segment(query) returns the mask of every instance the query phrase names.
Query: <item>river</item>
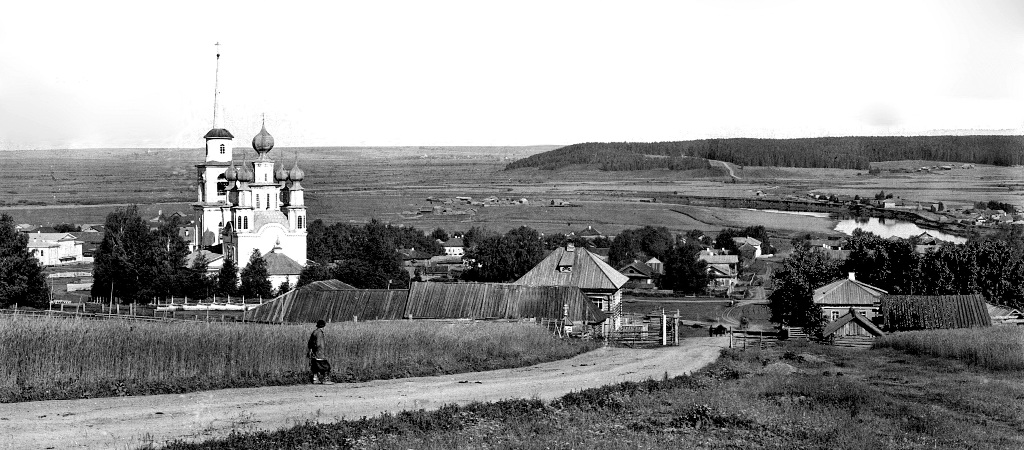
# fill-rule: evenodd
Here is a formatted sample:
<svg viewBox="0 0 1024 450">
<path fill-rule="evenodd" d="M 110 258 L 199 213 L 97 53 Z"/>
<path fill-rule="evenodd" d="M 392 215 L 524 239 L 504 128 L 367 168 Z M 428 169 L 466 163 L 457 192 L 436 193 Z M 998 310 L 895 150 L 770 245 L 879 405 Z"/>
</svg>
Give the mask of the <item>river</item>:
<svg viewBox="0 0 1024 450">
<path fill-rule="evenodd" d="M 884 238 L 893 237 L 907 238 L 927 232 L 931 235 L 941 240 L 961 244 L 966 242 L 965 238 L 933 230 L 923 229 L 914 223 L 900 220 L 871 217 L 871 218 L 848 219 L 839 221 L 834 230 L 850 235 L 857 228 L 867 231 Z"/>
</svg>

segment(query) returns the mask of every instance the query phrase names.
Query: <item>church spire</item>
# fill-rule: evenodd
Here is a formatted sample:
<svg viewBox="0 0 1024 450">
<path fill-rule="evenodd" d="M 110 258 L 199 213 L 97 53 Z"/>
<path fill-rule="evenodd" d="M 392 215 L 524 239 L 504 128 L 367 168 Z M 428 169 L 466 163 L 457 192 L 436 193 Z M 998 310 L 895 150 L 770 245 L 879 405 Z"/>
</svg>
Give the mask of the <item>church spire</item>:
<svg viewBox="0 0 1024 450">
<path fill-rule="evenodd" d="M 214 99 L 213 106 L 213 122 L 211 128 L 216 129 L 217 125 L 218 92 L 219 88 L 219 60 L 220 56 L 219 47 L 219 42 L 215 43 L 216 51 L 215 81 Z"/>
</svg>

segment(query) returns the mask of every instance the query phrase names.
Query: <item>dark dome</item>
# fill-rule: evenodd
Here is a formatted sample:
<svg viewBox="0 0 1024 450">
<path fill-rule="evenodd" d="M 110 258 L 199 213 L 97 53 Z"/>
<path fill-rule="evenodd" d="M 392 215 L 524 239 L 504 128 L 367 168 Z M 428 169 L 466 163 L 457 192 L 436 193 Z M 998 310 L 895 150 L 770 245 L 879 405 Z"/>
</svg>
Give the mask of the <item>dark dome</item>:
<svg viewBox="0 0 1024 450">
<path fill-rule="evenodd" d="M 304 171 L 297 166 L 297 161 L 289 173 L 289 177 L 291 181 L 302 181 L 304 177 Z"/>
<path fill-rule="evenodd" d="M 236 181 L 238 178 L 238 172 L 233 163 L 229 168 L 224 171 L 224 176 L 227 181 Z"/>
<path fill-rule="evenodd" d="M 275 173 L 275 177 L 277 181 L 285 181 L 287 180 L 289 175 L 289 171 L 282 165 L 277 169 Z"/>
<path fill-rule="evenodd" d="M 204 139 L 211 139 L 222 138 L 233 139 L 234 137 L 228 130 L 221 128 L 213 128 L 204 135 Z"/>
<path fill-rule="evenodd" d="M 270 151 L 274 146 L 274 139 L 267 131 L 264 124 L 259 133 L 252 139 L 252 146 L 258 153 L 263 154 Z"/>
<path fill-rule="evenodd" d="M 237 177 L 239 181 L 248 183 L 254 181 L 255 175 L 252 171 L 248 166 L 248 164 L 243 164 L 241 168 L 238 171 Z"/>
</svg>

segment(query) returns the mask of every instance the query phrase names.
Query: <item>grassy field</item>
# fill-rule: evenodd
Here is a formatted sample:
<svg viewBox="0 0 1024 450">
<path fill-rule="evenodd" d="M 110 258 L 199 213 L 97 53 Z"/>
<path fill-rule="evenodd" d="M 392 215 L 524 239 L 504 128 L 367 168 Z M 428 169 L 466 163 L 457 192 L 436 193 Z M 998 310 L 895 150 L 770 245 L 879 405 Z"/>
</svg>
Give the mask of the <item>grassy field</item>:
<svg viewBox="0 0 1024 450">
<path fill-rule="evenodd" d="M 725 351 L 717 362 L 695 374 L 671 379 L 613 385 L 574 393 L 547 404 L 537 400 L 512 400 L 459 407 L 449 405 L 431 413 L 423 410 L 331 424 L 305 424 L 281 431 L 234 435 L 226 439 L 197 444 L 177 443 L 167 446 L 171 449 L 353 448 L 358 449 L 412 448 L 423 449 L 475 448 L 506 448 L 529 449 L 570 448 L 630 449 L 643 448 L 691 448 L 710 449 L 765 448 L 921 449 L 942 448 L 1004 449 L 1024 447 L 1020 424 L 1024 422 L 1024 383 L 1019 372 L 994 373 L 970 368 L 959 361 L 909 355 L 893 350 L 850 350 L 804 343 L 789 343 L 771 350 Z"/>
<path fill-rule="evenodd" d="M 308 371 L 305 347 L 311 326 L 283 325 L 130 322 L 114 320 L 85 320 L 0 316 L 0 385 L 0 402 L 183 392 L 222 388 L 305 383 Z M 329 356 L 335 381 L 359 381 L 464 372 L 521 366 L 570 357 L 597 346 L 593 341 L 559 340 L 539 326 L 504 323 L 442 324 L 405 321 L 331 324 L 326 329 Z"/>
<path fill-rule="evenodd" d="M 997 326 L 985 328 L 941 330 L 927 330 L 897 333 L 885 336 L 876 343 L 876 347 L 888 347 L 914 354 L 929 355 L 955 359 L 970 365 L 995 370 L 1024 370 L 1024 327 Z"/>
</svg>

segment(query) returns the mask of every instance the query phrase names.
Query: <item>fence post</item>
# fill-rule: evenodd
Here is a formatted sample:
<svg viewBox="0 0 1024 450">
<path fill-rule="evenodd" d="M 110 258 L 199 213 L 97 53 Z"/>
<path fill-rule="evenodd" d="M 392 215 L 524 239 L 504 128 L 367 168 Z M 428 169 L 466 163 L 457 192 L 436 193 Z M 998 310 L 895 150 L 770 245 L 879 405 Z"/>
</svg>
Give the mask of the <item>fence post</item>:
<svg viewBox="0 0 1024 450">
<path fill-rule="evenodd" d="M 733 332 L 731 327 L 729 327 L 729 347 L 731 350 L 734 346 L 734 339 Z"/>
<path fill-rule="evenodd" d="M 667 346 L 667 317 L 663 309 L 661 318 L 662 338 L 662 346 Z"/>
<path fill-rule="evenodd" d="M 679 310 L 677 310 L 674 319 L 674 345 L 678 345 L 679 343 L 679 324 L 680 326 Z"/>
</svg>

